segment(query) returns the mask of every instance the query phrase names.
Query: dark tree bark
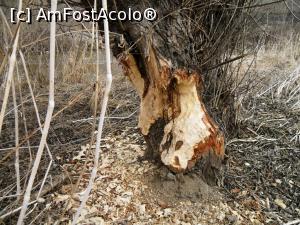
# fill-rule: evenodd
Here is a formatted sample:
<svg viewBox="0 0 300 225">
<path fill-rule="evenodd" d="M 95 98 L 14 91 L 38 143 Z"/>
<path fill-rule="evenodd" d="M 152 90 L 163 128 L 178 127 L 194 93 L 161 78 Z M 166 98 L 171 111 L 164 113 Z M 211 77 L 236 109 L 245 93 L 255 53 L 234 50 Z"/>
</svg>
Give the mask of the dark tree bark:
<svg viewBox="0 0 300 225">
<path fill-rule="evenodd" d="M 115 37 L 114 55 L 120 60 L 126 76 L 130 79 L 137 91 L 141 100 L 139 120 L 139 126 L 148 146 L 147 157 L 158 159 L 174 172 L 183 172 L 192 168 L 198 160 L 205 158 L 207 163 L 206 167 L 219 168 L 224 155 L 224 135 L 208 113 L 204 104 L 202 96 L 204 91 L 205 75 L 210 67 L 220 62 L 220 55 L 230 48 L 234 48 L 236 40 L 235 35 L 239 30 L 241 7 L 246 4 L 244 0 L 202 1 L 168 0 L 157 1 L 153 0 L 116 0 L 110 1 L 109 10 L 127 11 L 129 7 L 142 12 L 147 8 L 152 8 L 157 11 L 158 17 L 156 21 L 152 22 L 145 20 L 139 22 L 125 21 L 115 21 L 110 23 L 110 30 L 120 34 Z M 83 0 L 87 6 L 89 0 Z M 217 87 L 218 79 L 213 87 Z"/>
</svg>

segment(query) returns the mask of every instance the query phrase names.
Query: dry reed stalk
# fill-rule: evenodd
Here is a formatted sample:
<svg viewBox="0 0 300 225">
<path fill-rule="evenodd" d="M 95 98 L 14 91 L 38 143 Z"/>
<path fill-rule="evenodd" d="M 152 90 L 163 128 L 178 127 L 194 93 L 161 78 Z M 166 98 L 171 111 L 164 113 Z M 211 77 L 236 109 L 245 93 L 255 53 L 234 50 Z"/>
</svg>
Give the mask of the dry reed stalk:
<svg viewBox="0 0 300 225">
<path fill-rule="evenodd" d="M 96 24 L 96 33 L 95 31 L 96 46 L 99 46 L 97 47 L 96 48 L 96 62 L 97 60 L 96 67 L 96 80 L 95 89 L 90 100 L 90 106 L 92 111 L 94 115 L 94 118 L 96 118 L 98 103 L 100 91 L 100 83 L 99 64 L 100 60 L 99 43 L 99 33 L 98 35 L 99 29 L 98 24 Z M 96 10 L 96 5 L 95 8 Z"/>
<path fill-rule="evenodd" d="M 50 148 L 47 148 L 47 152 L 50 158 L 50 161 L 45 174 L 41 185 L 38 193 L 36 199 L 39 199 L 42 193 L 43 188 L 45 184 L 47 178 L 53 162 L 53 158 L 51 153 L 49 149 Z"/>
<path fill-rule="evenodd" d="M 98 31 L 97 23 L 96 25 L 94 20 L 92 23 L 92 35 L 91 44 L 91 48 L 90 57 L 92 57 L 94 45 L 95 33 L 95 29 L 97 33 Z M 97 1 L 94 1 L 94 9 L 97 10 Z M 98 46 L 96 43 L 96 48 L 98 48 Z M 97 39 L 97 35 L 96 33 L 96 37 Z M 97 40 L 96 41 L 97 43 Z"/>
<path fill-rule="evenodd" d="M 2 220 L 16 213 L 22 209 L 22 205 L 21 207 L 19 207 L 11 211 L 6 213 L 6 214 L 1 215 L 0 218 Z M 38 201 L 35 200 L 33 201 L 28 204 L 29 206 L 36 203 Z"/>
<path fill-rule="evenodd" d="M 96 128 L 96 122 L 97 122 L 95 118 L 96 118 L 97 113 L 99 90 L 99 63 L 98 63 L 100 60 L 99 50 L 100 49 L 96 48 L 96 61 L 97 59 L 96 68 L 96 85 L 95 89 L 91 98 L 90 105 L 93 112 L 94 118 L 92 126 L 91 138 L 89 147 L 88 151 L 86 155 L 86 158 L 88 158 L 91 152 L 91 147 L 94 142 L 94 135 Z M 74 189 L 73 187 L 73 191 L 77 191 L 79 185 L 84 173 L 84 170 L 82 170 L 76 183 Z M 98 26 L 96 26 L 96 45 L 98 46 L 99 37 L 98 36 Z M 83 168 L 86 168 L 88 161 L 87 159 L 84 164 Z M 96 11 L 97 7 L 96 1 L 94 1 L 94 2 L 94 8 Z M 94 39 L 93 36 L 92 39 Z M 97 92 L 98 94 L 98 95 L 96 94 Z M 94 29 L 93 32 L 94 34 Z"/>
<path fill-rule="evenodd" d="M 54 109 L 55 102 L 54 101 L 54 86 L 55 64 L 55 41 L 56 25 L 55 16 L 53 13 L 50 28 L 50 51 L 49 74 L 49 94 L 48 107 L 44 127 L 42 131 L 42 135 L 38 151 L 37 152 L 36 157 L 28 183 L 25 194 L 20 215 L 18 219 L 18 225 L 22 225 L 24 220 L 27 209 L 30 199 L 31 191 L 34 181 L 39 165 L 42 155 L 49 129 L 52 116 Z M 51 11 L 57 11 L 57 0 L 51 0 Z"/>
<path fill-rule="evenodd" d="M 109 28 L 108 21 L 106 18 L 104 21 L 105 48 L 106 58 L 106 87 L 105 87 L 103 99 L 101 111 L 99 119 L 98 128 L 97 138 L 95 152 L 94 160 L 94 164 L 89 182 L 87 188 L 84 193 L 81 203 L 76 213 L 72 222 L 73 225 L 75 225 L 78 219 L 81 214 L 82 209 L 84 208 L 87 201 L 90 193 L 93 186 L 94 180 L 96 176 L 99 164 L 100 150 L 101 152 L 100 146 L 102 137 L 102 133 L 105 116 L 108 100 L 111 87 L 112 80 L 111 65 L 110 44 L 109 39 Z M 102 0 L 102 7 L 103 7 L 106 12 L 107 10 L 107 0 Z"/>
<path fill-rule="evenodd" d="M 52 119 L 56 118 L 59 115 L 63 112 L 68 108 L 70 107 L 79 101 L 80 101 L 83 96 L 86 95 L 86 91 L 91 89 L 89 88 L 91 87 L 87 87 L 87 88 L 83 90 L 77 95 L 73 98 L 62 108 L 53 115 Z M 34 136 L 40 129 L 41 128 L 37 128 L 32 131 L 27 138 L 25 138 L 20 142 L 19 146 L 12 148 L 4 149 L 9 151 L 5 156 L 1 158 L 0 163 L 0 164 L 5 162 L 16 150 L 21 148 L 21 147 L 26 141 Z M 24 149 L 23 147 L 22 149 Z"/>
<path fill-rule="evenodd" d="M 19 144 L 19 128 L 18 111 L 16 98 L 15 85 L 13 76 L 14 72 L 14 68 L 16 63 L 16 54 L 18 46 L 19 36 L 20 30 L 20 26 L 18 26 L 16 31 L 16 35 L 14 40 L 13 41 L 13 46 L 11 54 L 9 61 L 9 66 L 6 83 L 5 87 L 5 91 L 3 99 L 3 103 L 1 108 L 0 119 L 0 137 L 1 135 L 2 127 L 5 115 L 4 116 L 7 105 L 8 98 L 9 96 L 10 88 L 12 85 L 12 92 L 14 109 L 15 121 L 15 145 L 18 146 Z M 17 199 L 18 201 L 20 199 L 21 191 L 21 181 L 20 177 L 19 160 L 19 151 L 15 151 L 15 160 L 16 182 L 17 189 L 16 193 Z M 18 6 L 18 10 L 22 10 L 22 0 L 20 0 Z M 4 21 L 4 23 L 7 22 L 4 15 L 3 19 Z M 5 63 L 5 60 L 3 60 L 3 63 Z"/>
<path fill-rule="evenodd" d="M 1 75 L 5 67 L 5 66 L 10 54 L 11 54 L 13 49 L 11 48 L 10 47 L 4 57 L 0 66 L 0 75 Z M 19 21 L 16 26 L 15 32 L 13 36 L 13 39 L 11 43 L 14 43 L 17 37 L 18 32 L 19 34 L 19 29 L 21 24 Z M 6 19 L 5 15 L 4 17 L 4 21 L 7 22 Z M 0 6 L 0 10 L 2 10 L 1 8 Z"/>
<path fill-rule="evenodd" d="M 21 103 L 22 116 L 23 120 L 25 135 L 26 138 L 28 138 L 29 134 L 28 133 L 27 123 L 25 107 L 24 107 L 22 91 L 21 84 L 21 79 L 19 74 L 18 65 L 16 67 L 17 76 L 18 86 L 19 96 Z M 28 168 L 29 168 L 27 172 L 26 173 L 24 184 L 24 186 L 23 188 L 25 189 L 29 174 L 30 174 L 30 169 L 32 165 L 33 159 L 32 161 L 32 156 L 31 145 L 29 139 L 27 139 L 27 146 L 29 155 L 29 163 Z M 17 146 L 16 144 L 16 148 L 19 144 L 19 142 Z M 15 151 L 19 151 L 19 149 Z M 20 49 L 19 52 L 21 51 Z"/>
<path fill-rule="evenodd" d="M 18 68 L 18 64 L 16 68 L 17 74 L 18 88 L 21 105 L 22 115 L 24 125 L 24 129 L 26 138 L 28 137 L 28 131 L 26 115 L 25 109 L 23 101 L 23 98 L 21 85 L 21 81 Z M 28 152 L 29 152 L 30 162 L 32 162 L 32 155 L 30 142 L 31 141 L 27 140 Z M 20 53 L 20 50 L 19 51 Z"/>
<path fill-rule="evenodd" d="M 100 65 L 100 59 L 99 42 L 99 27 L 97 22 L 96 26 L 96 30 L 95 34 L 96 38 L 96 61 L 97 59 L 96 68 L 96 83 L 94 95 L 95 95 L 94 98 L 94 117 L 95 119 L 97 114 L 98 100 L 100 92 L 100 73 L 99 69 Z M 94 1 L 94 7 L 96 11 L 97 9 L 97 1 Z"/>
<path fill-rule="evenodd" d="M 12 93 L 14 109 L 15 125 L 15 146 L 18 146 L 19 144 L 19 125 L 18 110 L 16 97 L 15 82 L 13 77 L 12 79 Z M 19 156 L 19 151 L 18 149 L 15 153 L 15 162 L 16 180 L 17 190 L 16 194 L 17 196 L 17 200 L 19 200 L 20 199 L 21 191 L 20 175 Z"/>
<path fill-rule="evenodd" d="M 19 50 L 20 57 L 21 59 L 25 74 L 26 79 L 30 93 L 33 103 L 37 119 L 41 133 L 42 133 L 42 126 L 40 118 L 39 112 L 34 95 L 29 76 L 28 70 L 26 64 L 25 58 L 21 50 Z M 25 112 L 23 104 L 22 96 L 21 92 L 20 83 L 19 84 L 19 88 L 21 100 L 22 109 L 24 122 L 26 136 L 30 157 L 30 161 L 29 168 L 31 168 L 32 164 L 32 157 L 29 140 L 28 135 L 27 125 L 25 116 Z M 39 198 L 44 185 L 49 172 L 52 164 L 53 162 L 53 158 L 48 145 L 46 142 L 46 146 L 47 152 L 50 158 L 50 161 L 48 166 L 39 191 L 37 197 L 38 198 Z M 12 32 L 11 30 L 6 20 L 5 19 L 5 23 L 10 34 L 12 38 L 13 36 Z M 3 18 L 5 18 L 3 11 L 0 8 L 0 12 Z M 20 154 L 19 153 L 19 148 L 16 148 L 16 155 Z M 17 71 L 18 79 L 19 79 L 18 69 L 17 67 Z M 26 180 L 25 183 L 26 185 Z"/>
<path fill-rule="evenodd" d="M 39 112 L 34 95 L 30 80 L 28 70 L 27 68 L 25 59 L 23 54 L 21 50 L 19 53 L 24 68 L 26 80 L 29 88 L 35 111 L 38 123 L 41 132 L 43 135 L 43 130 Z M 37 196 L 37 200 L 40 196 L 41 192 L 43 188 L 49 172 L 52 164 L 53 162 L 53 158 L 48 145 L 46 141 L 45 143 L 46 149 L 50 159 L 50 161 L 45 174 L 40 188 Z M 28 137 L 27 135 L 26 138 Z"/>
<path fill-rule="evenodd" d="M 7 79 L 5 87 L 5 91 L 3 99 L 3 101 L 0 114 L 0 137 L 1 135 L 2 128 L 4 117 L 4 116 L 8 100 L 10 89 L 12 82 L 13 74 L 16 61 L 16 54 L 18 46 L 20 30 L 20 26 L 17 26 L 16 31 L 16 36 L 13 42 L 13 46 L 11 54 L 9 61 L 9 67 L 7 75 Z M 18 10 L 21 11 L 22 7 L 22 0 L 19 0 Z"/>
<path fill-rule="evenodd" d="M 92 57 L 93 53 L 93 47 L 94 49 L 93 45 L 94 46 L 95 32 L 95 24 L 93 20 L 92 25 L 92 32 L 91 45 L 90 58 Z M 96 5 L 96 0 L 95 3 Z"/>
<path fill-rule="evenodd" d="M 24 68 L 26 80 L 30 91 L 30 93 L 33 103 L 37 119 L 40 131 L 43 133 L 42 123 L 41 122 L 39 112 L 34 95 L 30 80 L 28 70 L 27 68 L 25 59 L 23 54 L 21 50 L 19 53 Z M 52 164 L 53 162 L 53 158 L 48 145 L 46 141 L 45 145 L 47 150 L 47 152 L 50 158 L 50 161 L 43 179 L 40 189 L 38 193 L 37 198 L 39 198 L 44 185 L 49 172 Z M 27 140 L 28 142 L 29 140 L 28 135 L 26 136 Z M 31 168 L 31 165 L 30 166 Z"/>
</svg>

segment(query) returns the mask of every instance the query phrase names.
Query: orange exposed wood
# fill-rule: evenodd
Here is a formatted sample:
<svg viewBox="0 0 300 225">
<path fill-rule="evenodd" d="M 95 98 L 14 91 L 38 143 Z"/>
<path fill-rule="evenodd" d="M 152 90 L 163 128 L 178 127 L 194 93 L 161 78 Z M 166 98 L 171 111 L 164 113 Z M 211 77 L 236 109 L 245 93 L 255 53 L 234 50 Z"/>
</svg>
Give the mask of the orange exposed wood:
<svg viewBox="0 0 300 225">
<path fill-rule="evenodd" d="M 129 54 L 120 58 L 125 73 L 134 85 L 138 92 L 141 99 L 141 103 L 139 121 L 139 127 L 144 135 L 150 135 L 149 131 L 152 125 L 160 119 L 164 119 L 167 124 L 163 132 L 163 139 L 160 145 L 160 153 L 163 161 L 173 172 L 182 172 L 193 167 L 198 160 L 209 155 L 214 155 L 209 160 L 216 160 L 211 165 L 215 165 L 224 158 L 224 138 L 219 129 L 206 110 L 201 98 L 197 93 L 196 89 L 203 88 L 201 77 L 196 71 L 189 72 L 185 69 L 177 69 L 171 72 L 171 63 L 159 56 L 151 45 L 148 50 L 148 54 L 145 60 L 146 74 L 142 76 L 133 56 Z M 145 82 L 142 78 L 147 77 L 147 87 L 145 87 Z"/>
<path fill-rule="evenodd" d="M 136 62 L 134 58 L 131 54 L 127 54 L 129 55 L 123 56 L 120 58 L 119 59 L 123 68 L 123 70 L 126 76 L 128 77 L 135 87 L 140 97 L 141 96 L 142 96 L 144 89 L 144 81 L 140 72 L 137 66 Z"/>
</svg>

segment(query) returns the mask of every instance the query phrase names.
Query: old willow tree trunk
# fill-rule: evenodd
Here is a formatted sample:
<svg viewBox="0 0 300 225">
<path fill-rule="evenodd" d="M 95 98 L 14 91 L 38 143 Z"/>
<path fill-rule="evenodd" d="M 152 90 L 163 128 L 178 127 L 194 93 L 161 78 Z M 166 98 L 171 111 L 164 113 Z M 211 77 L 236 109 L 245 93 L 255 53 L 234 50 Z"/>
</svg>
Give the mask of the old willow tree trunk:
<svg viewBox="0 0 300 225">
<path fill-rule="evenodd" d="M 206 109 L 202 96 L 207 78 L 204 76 L 210 68 L 221 62 L 221 55 L 228 50 L 235 48 L 241 24 L 242 7 L 246 4 L 243 0 L 232 1 L 228 0 L 219 1 L 207 0 L 200 1 L 194 0 L 117 0 L 109 2 L 109 10 L 123 11 L 127 12 L 129 8 L 143 12 L 147 8 L 154 8 L 157 13 L 157 20 L 153 21 L 144 20 L 140 22 L 128 21 L 110 21 L 110 28 L 115 34 L 114 54 L 119 60 L 127 77 L 131 80 L 139 95 L 141 101 L 140 106 L 139 127 L 146 140 L 148 146 L 147 157 L 161 160 L 169 169 L 175 172 L 184 172 L 193 167 L 198 160 L 204 159 L 206 169 L 210 167 L 218 168 L 224 156 L 224 138 L 223 134 Z M 93 0 L 83 0 L 86 6 L 93 5 Z M 213 87 L 220 87 L 220 81 L 215 78 Z M 216 77 L 222 77 L 222 70 L 214 70 L 218 73 Z"/>
</svg>

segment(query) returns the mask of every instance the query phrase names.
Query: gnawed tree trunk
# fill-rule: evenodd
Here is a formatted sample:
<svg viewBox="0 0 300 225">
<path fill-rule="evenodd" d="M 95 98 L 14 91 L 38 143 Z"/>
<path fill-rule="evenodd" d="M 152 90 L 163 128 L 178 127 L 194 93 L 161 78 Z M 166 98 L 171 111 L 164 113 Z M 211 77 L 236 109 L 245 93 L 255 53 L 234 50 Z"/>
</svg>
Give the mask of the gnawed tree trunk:
<svg viewBox="0 0 300 225">
<path fill-rule="evenodd" d="M 145 20 L 139 22 L 125 21 L 111 21 L 110 26 L 111 30 L 118 34 L 115 39 L 114 54 L 120 61 L 126 74 L 135 87 L 141 99 L 139 121 L 139 126 L 148 146 L 146 156 L 151 158 L 158 159 L 174 172 L 183 172 L 192 168 L 198 160 L 205 158 L 206 163 L 205 167 L 219 168 L 224 155 L 224 138 L 222 133 L 207 111 L 202 98 L 202 94 L 204 90 L 204 84 L 202 74 L 206 73 L 209 67 L 220 61 L 220 57 L 229 47 L 233 48 L 236 39 L 235 32 L 239 32 L 238 25 L 243 21 L 239 20 L 240 9 L 231 9 L 235 5 L 241 8 L 247 0 L 231 0 L 217 1 L 207 0 L 201 1 L 167 0 L 158 1 L 152 0 L 114 0 L 109 6 L 109 10 L 128 11 L 129 6 L 132 10 L 143 11 L 150 7 L 157 11 L 158 17 L 156 21 L 152 22 Z M 87 5 L 93 5 L 93 0 L 82 0 Z"/>
<path fill-rule="evenodd" d="M 219 167 L 220 163 L 224 156 L 224 139 L 222 134 L 219 130 L 206 111 L 204 104 L 197 90 L 202 88 L 202 81 L 199 74 L 195 72 L 190 72 L 185 69 L 172 69 L 172 63 L 163 58 L 159 58 L 155 52 L 154 48 L 150 46 L 149 54 L 146 58 L 146 68 L 148 81 L 146 82 L 139 70 L 134 58 L 131 54 L 123 55 L 120 59 L 126 74 L 134 85 L 141 98 L 141 104 L 139 120 L 139 126 L 147 142 L 148 146 L 147 156 L 153 158 L 160 158 L 163 163 L 175 172 L 181 172 L 193 167 L 198 159 L 205 157 L 209 157 L 210 163 L 215 167 Z"/>
</svg>

